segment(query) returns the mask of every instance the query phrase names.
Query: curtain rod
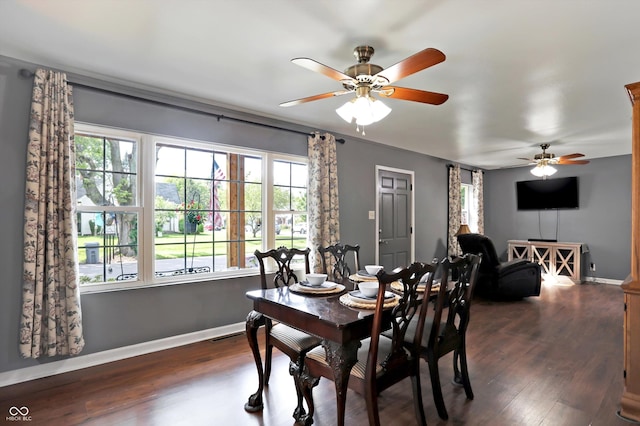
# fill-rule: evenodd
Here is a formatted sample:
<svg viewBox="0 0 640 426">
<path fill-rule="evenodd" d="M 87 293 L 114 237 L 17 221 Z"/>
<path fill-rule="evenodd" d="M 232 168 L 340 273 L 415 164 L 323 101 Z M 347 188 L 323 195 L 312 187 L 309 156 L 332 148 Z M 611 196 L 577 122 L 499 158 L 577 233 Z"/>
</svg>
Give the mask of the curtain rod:
<svg viewBox="0 0 640 426">
<path fill-rule="evenodd" d="M 282 131 L 286 132 L 315 137 L 317 133 L 311 133 L 282 127 L 223 115 L 194 108 L 172 104 L 173 103 L 155 100 L 142 97 L 101 88 L 69 80 L 69 84 L 75 87 L 79 87 L 103 93 L 116 95 L 133 100 L 142 101 L 161 106 L 165 106 L 180 110 L 187 112 L 202 114 L 215 117 L 219 121 L 223 119 Z M 34 77 L 35 73 L 27 69 L 21 69 L 18 74 L 24 78 L 29 78 Z M 345 143 L 345 139 L 336 139 L 336 142 L 343 144 Z M 325 136 L 320 136 L 321 140 L 325 140 Z"/>
<path fill-rule="evenodd" d="M 463 167 L 460 167 L 461 170 L 470 171 L 470 172 L 479 171 L 483 173 L 484 173 L 484 170 L 478 169 L 471 169 Z M 454 165 L 452 164 L 447 164 L 447 167 L 450 168 L 454 167 Z"/>
</svg>

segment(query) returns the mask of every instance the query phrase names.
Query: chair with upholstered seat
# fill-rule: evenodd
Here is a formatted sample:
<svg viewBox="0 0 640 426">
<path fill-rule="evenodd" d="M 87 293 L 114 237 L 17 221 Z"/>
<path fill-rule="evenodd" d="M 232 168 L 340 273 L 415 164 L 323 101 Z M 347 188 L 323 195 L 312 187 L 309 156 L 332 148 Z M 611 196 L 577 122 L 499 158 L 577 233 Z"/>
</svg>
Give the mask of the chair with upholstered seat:
<svg viewBox="0 0 640 426">
<path fill-rule="evenodd" d="M 360 265 L 359 253 L 360 245 L 350 245 L 337 243 L 326 247 L 319 246 L 318 250 L 321 256 L 323 272 L 327 274 L 330 280 L 340 283 L 346 283 L 352 273 L 358 272 Z M 348 258 L 351 252 L 353 255 L 352 266 L 353 264 L 353 272 L 349 266 L 350 262 Z"/>
<path fill-rule="evenodd" d="M 379 418 L 377 397 L 380 392 L 408 377 L 411 378 L 414 395 L 414 403 L 418 424 L 426 425 L 422 401 L 419 369 L 419 359 L 416 355 L 421 341 L 422 327 L 419 323 L 414 333 L 415 339 L 414 348 L 407 348 L 404 343 L 407 328 L 414 317 L 418 319 L 422 304 L 422 294 L 418 290 L 422 276 L 429 273 L 429 277 L 426 282 L 426 297 L 429 297 L 433 277 L 437 264 L 416 263 L 395 273 L 388 273 L 381 271 L 377 274 L 379 288 L 373 318 L 371 337 L 362 341 L 357 353 L 357 360 L 351 371 L 348 380 L 348 387 L 365 396 L 369 425 L 379 425 Z M 326 350 L 322 347 L 317 347 L 307 353 L 304 365 L 306 379 L 299 383 L 309 406 L 309 415 L 312 419 L 314 411 L 312 389 L 318 382 L 317 378 L 324 377 L 334 380 L 333 371 L 327 360 Z M 397 305 L 391 308 L 384 308 L 386 287 L 394 281 L 400 281 L 404 288 Z M 381 334 L 384 328 L 391 326 L 392 339 Z M 337 412 L 338 418 L 343 418 L 345 412 Z M 387 309 L 391 309 L 390 318 Z"/>
<path fill-rule="evenodd" d="M 477 294 L 487 298 L 502 299 L 516 299 L 533 296 L 539 296 L 541 288 L 541 268 L 539 264 L 525 259 L 516 259 L 505 262 L 500 262 L 492 240 L 485 235 L 473 233 L 461 234 L 457 236 L 458 241 L 463 253 L 482 254 L 483 259 L 480 268 L 477 289 Z"/>
<path fill-rule="evenodd" d="M 317 337 L 308 334 L 284 324 L 279 323 L 274 325 L 270 318 L 265 318 L 265 344 L 264 385 L 268 385 L 271 371 L 272 355 L 272 350 L 274 346 L 284 353 L 301 368 L 304 361 L 304 357 L 307 352 L 320 344 L 321 340 Z M 256 250 L 254 254 L 259 263 L 260 270 L 261 288 L 266 289 L 273 287 L 289 286 L 299 281 L 292 266 L 295 257 L 303 260 L 306 274 L 310 273 L 310 264 L 309 259 L 310 249 L 301 250 L 293 248 L 280 247 L 264 252 Z M 267 268 L 264 264 L 268 258 L 272 261 L 275 271 L 271 287 L 267 280 Z M 302 405 L 302 394 L 298 392 L 298 404 L 296 411 L 304 412 Z"/>
<path fill-rule="evenodd" d="M 471 300 L 477 280 L 479 267 L 482 257 L 478 255 L 468 254 L 450 261 L 445 259 L 442 264 L 442 273 L 441 284 L 431 315 L 424 319 L 425 323 L 420 355 L 428 364 L 430 375 L 434 400 L 439 416 L 446 420 L 448 416 L 442 393 L 438 365 L 438 360 L 447 354 L 453 352 L 454 383 L 463 385 L 467 399 L 473 399 L 474 395 L 471 386 L 468 371 L 466 351 L 466 331 L 469 323 Z M 448 280 L 449 275 L 457 277 L 457 281 L 450 284 Z M 446 320 L 441 320 L 446 308 Z M 427 315 L 427 311 L 423 310 L 420 315 Z"/>
</svg>

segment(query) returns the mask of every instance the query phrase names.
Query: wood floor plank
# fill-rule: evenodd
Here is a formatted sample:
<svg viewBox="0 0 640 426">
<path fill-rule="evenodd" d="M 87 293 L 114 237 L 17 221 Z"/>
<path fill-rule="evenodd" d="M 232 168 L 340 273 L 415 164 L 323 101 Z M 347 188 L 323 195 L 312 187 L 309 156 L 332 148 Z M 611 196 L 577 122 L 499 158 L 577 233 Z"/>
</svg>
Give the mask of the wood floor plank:
<svg viewBox="0 0 640 426">
<path fill-rule="evenodd" d="M 620 426 L 629 424 L 616 416 L 622 389 L 622 290 L 617 286 L 598 284 L 559 286 L 544 284 L 540 297 L 511 302 L 473 300 L 468 336 L 468 353 L 470 373 L 475 399 L 468 402 L 462 388 L 451 383 L 452 370 L 450 354 L 439 361 L 443 393 L 449 414 L 449 421 L 439 420 L 433 401 L 426 364 L 421 364 L 424 404 L 429 425 L 562 425 L 589 425 Z M 226 425 L 271 426 L 292 425 L 295 394 L 292 378 L 288 374 L 289 359 L 275 350 L 271 382 L 264 395 L 265 409 L 259 413 L 246 413 L 242 406 L 257 387 L 257 376 L 251 353 L 244 334 L 215 341 L 207 341 L 11 386 L 0 388 L 0 411 L 6 414 L 11 406 L 29 406 L 32 425 L 90 425 L 94 426 L 129 425 L 173 426 L 178 425 Z M 410 425 L 415 423 L 410 380 L 406 380 L 384 392 L 379 399 L 381 423 L 385 425 Z M 332 382 L 323 379 L 314 391 L 316 405 L 315 426 L 335 425 L 335 389 Z M 347 396 L 346 425 L 367 425 L 366 408 L 362 397 L 350 391 Z"/>
</svg>

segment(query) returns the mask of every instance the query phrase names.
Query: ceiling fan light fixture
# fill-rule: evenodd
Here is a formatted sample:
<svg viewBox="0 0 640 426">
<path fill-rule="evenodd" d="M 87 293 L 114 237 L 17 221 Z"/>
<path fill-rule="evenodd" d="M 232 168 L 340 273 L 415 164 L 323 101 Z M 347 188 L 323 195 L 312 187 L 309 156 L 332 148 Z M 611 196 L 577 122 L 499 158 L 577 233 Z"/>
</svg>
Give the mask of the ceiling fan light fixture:
<svg viewBox="0 0 640 426">
<path fill-rule="evenodd" d="M 555 168 L 550 165 L 541 163 L 541 164 L 536 165 L 532 170 L 531 168 L 531 174 L 532 174 L 537 177 L 541 177 L 545 178 L 554 174 L 557 172 L 556 168 Z"/>
<path fill-rule="evenodd" d="M 365 126 L 379 121 L 385 118 L 390 113 L 392 109 L 386 105 L 381 101 L 367 95 L 357 97 L 347 102 L 336 110 L 337 114 L 348 123 L 352 123 L 354 120 L 358 126 Z"/>
</svg>

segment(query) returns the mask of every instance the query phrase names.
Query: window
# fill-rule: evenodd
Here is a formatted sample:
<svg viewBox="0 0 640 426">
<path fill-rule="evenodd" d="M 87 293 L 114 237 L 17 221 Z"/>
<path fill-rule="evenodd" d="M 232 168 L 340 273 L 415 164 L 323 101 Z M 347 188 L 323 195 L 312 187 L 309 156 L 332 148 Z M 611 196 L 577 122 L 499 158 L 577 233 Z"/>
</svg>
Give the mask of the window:
<svg viewBox="0 0 640 426">
<path fill-rule="evenodd" d="M 478 213 L 477 208 L 474 202 L 473 193 L 473 185 L 469 184 L 462 183 L 460 188 L 461 194 L 461 224 L 468 224 L 472 232 L 477 232 L 478 217 Z"/>
<path fill-rule="evenodd" d="M 461 197 L 460 201 L 461 209 L 461 224 L 469 224 L 470 217 L 470 213 L 472 210 L 472 199 L 473 189 L 472 185 L 463 183 L 460 187 Z"/>
<path fill-rule="evenodd" d="M 138 272 L 138 235 L 137 228 L 140 216 L 138 166 L 138 152 L 139 140 L 124 135 L 91 133 L 75 132 L 76 154 L 76 182 L 78 245 L 78 260 L 80 265 L 85 265 L 80 271 L 80 283 L 95 282 L 103 282 L 113 271 L 113 265 L 118 262 L 121 266 L 120 273 L 136 276 Z"/>
<path fill-rule="evenodd" d="M 303 248 L 307 246 L 306 235 L 307 164 L 304 158 L 220 146 L 208 143 L 131 133 L 119 137 L 116 131 L 85 125 L 76 125 L 77 158 L 79 253 L 81 281 L 99 290 L 190 281 L 256 273 L 258 265 L 253 255 L 255 250 L 281 246 Z"/>
</svg>

